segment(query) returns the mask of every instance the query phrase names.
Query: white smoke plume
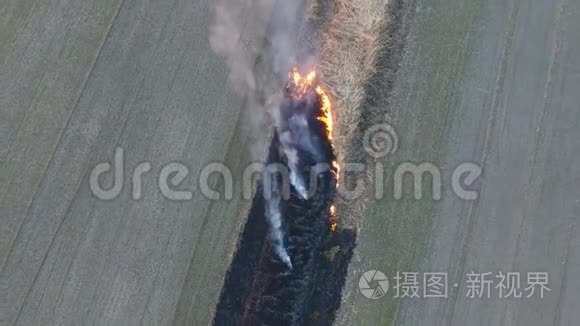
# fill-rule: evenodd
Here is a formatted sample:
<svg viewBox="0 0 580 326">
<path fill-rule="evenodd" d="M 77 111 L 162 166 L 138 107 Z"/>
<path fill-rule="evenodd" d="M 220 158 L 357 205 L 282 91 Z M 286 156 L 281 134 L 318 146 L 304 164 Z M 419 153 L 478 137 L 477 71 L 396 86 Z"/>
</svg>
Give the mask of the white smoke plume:
<svg viewBox="0 0 580 326">
<path fill-rule="evenodd" d="M 290 180 L 292 185 L 303 199 L 309 199 L 310 193 L 303 175 L 300 171 L 300 160 L 299 153 L 307 153 L 314 157 L 317 162 L 322 162 L 323 158 L 322 153 L 323 150 L 315 140 L 318 137 L 313 133 L 308 124 L 306 116 L 302 113 L 298 112 L 293 112 L 289 118 L 285 121 L 280 129 L 280 139 L 281 147 L 287 160 L 290 171 Z"/>
<path fill-rule="evenodd" d="M 309 195 L 304 181 L 299 171 L 299 161 L 298 154 L 297 150 L 291 147 L 284 147 L 285 154 L 288 159 L 288 164 L 290 168 L 290 179 L 291 183 L 297 191 L 300 196 L 304 199 L 308 199 Z"/>
<path fill-rule="evenodd" d="M 260 140 L 265 137 L 272 122 L 280 126 L 279 106 L 282 102 L 281 90 L 292 66 L 296 65 L 298 53 L 298 32 L 303 16 L 304 0 L 215 0 L 214 17 L 210 30 L 209 40 L 213 51 L 225 60 L 228 70 L 230 84 L 238 95 L 245 99 L 247 112 L 243 112 L 241 117 L 245 123 L 246 129 L 251 136 Z M 283 262 L 291 268 L 292 264 L 283 243 L 282 217 L 280 210 L 280 190 L 272 190 L 272 196 L 267 200 L 266 215 L 270 225 L 270 238 L 274 249 Z M 306 196 L 306 188 L 297 173 L 298 156 L 290 151 L 285 151 L 289 161 L 292 183 L 300 194 Z M 263 146 L 257 145 L 252 150 L 252 157 L 261 159 L 264 152 Z M 257 65 L 258 59 L 266 65 L 262 67 Z M 271 188 L 277 189 L 277 185 Z"/>
<path fill-rule="evenodd" d="M 292 134 L 288 131 L 284 131 L 280 133 L 280 141 L 283 152 L 287 159 L 288 165 L 290 169 L 290 181 L 292 185 L 303 199 L 308 199 L 308 192 L 304 181 L 299 170 L 300 162 L 299 163 L 298 151 L 295 146 L 293 140 Z"/>
<path fill-rule="evenodd" d="M 266 200 L 265 214 L 270 224 L 270 230 L 269 235 L 273 250 L 283 263 L 290 269 L 293 268 L 290 257 L 284 245 L 284 235 L 282 227 L 282 217 L 280 207 L 280 203 L 281 199 L 280 190 L 277 180 L 276 175 L 268 175 L 264 177 L 270 178 L 270 182 L 264 182 L 264 190 L 269 191 L 269 195 L 265 196 Z M 265 188 L 269 186 L 269 189 Z"/>
<path fill-rule="evenodd" d="M 291 67 L 295 65 L 298 53 L 297 40 L 298 30 L 303 16 L 304 0 L 215 0 L 214 17 L 210 30 L 209 40 L 213 51 L 225 60 L 229 71 L 229 79 L 234 90 L 248 101 L 251 117 L 260 121 L 266 115 L 265 103 L 272 94 L 279 90 L 281 85 L 271 85 L 278 77 L 282 83 L 286 79 Z M 259 57 L 267 66 L 257 70 L 256 63 Z"/>
</svg>

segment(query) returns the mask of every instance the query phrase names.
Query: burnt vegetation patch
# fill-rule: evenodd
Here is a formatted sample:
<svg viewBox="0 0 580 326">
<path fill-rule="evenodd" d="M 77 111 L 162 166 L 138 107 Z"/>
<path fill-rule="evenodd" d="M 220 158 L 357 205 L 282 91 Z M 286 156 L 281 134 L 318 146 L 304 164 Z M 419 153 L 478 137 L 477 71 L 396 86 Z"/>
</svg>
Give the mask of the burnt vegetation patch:
<svg viewBox="0 0 580 326">
<path fill-rule="evenodd" d="M 329 229 L 328 209 L 334 195 L 335 181 L 333 174 L 328 171 L 321 174 L 321 183 L 313 197 L 307 200 L 301 199 L 293 188 L 290 198 L 282 203 L 286 246 L 292 261 L 293 268 L 289 269 L 282 263 L 273 251 L 269 239 L 269 230 L 265 215 L 265 202 L 262 186 L 258 188 L 245 228 L 242 232 L 235 256 L 227 274 L 215 315 L 214 325 L 331 325 L 340 305 L 341 293 L 357 236 L 353 230 L 346 229 L 333 232 Z M 276 136 L 271 145 L 269 162 L 279 162 L 278 141 Z"/>
<path fill-rule="evenodd" d="M 288 146 L 297 153 L 297 175 L 307 180 L 310 173 L 322 163 L 329 167 L 316 172 L 317 185 L 307 197 L 298 191 L 293 183 L 288 197 L 281 200 L 278 206 L 281 218 L 280 230 L 274 230 L 267 211 L 270 198 L 264 190 L 264 184 L 259 184 L 247 222 L 241 234 L 236 253 L 226 277 L 214 319 L 214 325 L 300 325 L 304 324 L 331 325 L 340 303 L 341 292 L 355 241 L 354 231 L 333 229 L 329 214 L 336 190 L 336 170 L 331 166 L 335 159 L 331 142 L 329 121 L 325 117 L 325 105 L 323 96 L 314 87 L 305 89 L 299 96 L 290 88 L 280 109 L 282 120 L 271 142 L 267 163 L 284 165 L 291 170 Z M 273 175 L 274 181 L 270 184 L 279 187 L 285 183 L 281 175 Z M 282 246 L 292 264 L 287 263 L 281 258 L 278 246 Z M 273 241 L 271 234 L 276 231 L 284 235 L 282 240 Z"/>
</svg>

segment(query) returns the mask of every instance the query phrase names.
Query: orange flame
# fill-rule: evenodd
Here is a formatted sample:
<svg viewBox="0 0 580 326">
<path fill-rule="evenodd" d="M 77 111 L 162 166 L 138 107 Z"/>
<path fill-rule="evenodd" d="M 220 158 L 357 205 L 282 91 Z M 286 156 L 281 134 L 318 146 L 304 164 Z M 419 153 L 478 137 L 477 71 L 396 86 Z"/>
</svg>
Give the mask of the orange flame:
<svg viewBox="0 0 580 326">
<path fill-rule="evenodd" d="M 340 171 L 340 167 L 337 161 L 335 159 L 332 163 L 333 168 L 336 179 L 336 187 L 337 189 L 339 185 L 338 180 L 339 182 Z"/>
<path fill-rule="evenodd" d="M 290 76 L 292 83 L 293 96 L 297 99 L 301 99 L 307 92 L 313 88 L 316 77 L 316 73 L 314 70 L 310 72 L 305 76 L 301 75 L 297 68 L 293 68 L 290 74 Z"/>
<path fill-rule="evenodd" d="M 330 229 L 333 233 L 334 232 L 337 230 L 338 226 L 336 212 L 336 207 L 333 203 L 330 207 L 329 215 L 330 223 Z"/>
<path fill-rule="evenodd" d="M 300 100 L 310 91 L 315 91 L 320 98 L 322 107 L 321 108 L 321 115 L 316 119 L 324 123 L 328 139 L 332 141 L 333 129 L 333 124 L 332 107 L 330 98 L 323 88 L 317 84 L 316 77 L 316 71 L 312 69 L 305 77 L 300 73 L 296 67 L 291 70 L 290 75 L 292 94 L 296 100 Z"/>
<path fill-rule="evenodd" d="M 332 140 L 333 128 L 333 119 L 331 109 L 331 102 L 329 97 L 323 89 L 319 86 L 317 86 L 316 89 L 317 94 L 320 96 L 322 104 L 321 110 L 322 114 L 321 116 L 317 117 L 317 119 L 325 124 L 326 128 L 327 135 L 330 141 Z"/>
</svg>

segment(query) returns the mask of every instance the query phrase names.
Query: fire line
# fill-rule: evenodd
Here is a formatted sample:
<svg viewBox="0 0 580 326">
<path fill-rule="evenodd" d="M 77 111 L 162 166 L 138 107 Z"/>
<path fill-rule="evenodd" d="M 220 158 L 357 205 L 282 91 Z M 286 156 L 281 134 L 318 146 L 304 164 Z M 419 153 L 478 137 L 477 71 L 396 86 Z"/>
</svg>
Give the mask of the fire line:
<svg viewBox="0 0 580 326">
<path fill-rule="evenodd" d="M 329 96 L 320 84 L 318 84 L 317 75 L 315 70 L 313 70 L 304 75 L 300 73 L 297 67 L 294 67 L 289 74 L 289 83 L 288 88 L 293 99 L 297 101 L 303 100 L 306 95 L 311 92 L 315 93 L 320 99 L 321 106 L 316 118 L 319 121 L 324 124 L 326 139 L 334 152 L 333 137 L 333 124 L 334 122 L 332 108 L 332 103 Z M 336 212 L 336 207 L 334 203 L 332 203 L 328 211 L 329 218 L 330 230 L 335 233 L 338 227 Z M 332 162 L 332 170 L 336 178 L 336 186 L 338 189 L 338 180 L 340 168 L 336 158 Z"/>
</svg>

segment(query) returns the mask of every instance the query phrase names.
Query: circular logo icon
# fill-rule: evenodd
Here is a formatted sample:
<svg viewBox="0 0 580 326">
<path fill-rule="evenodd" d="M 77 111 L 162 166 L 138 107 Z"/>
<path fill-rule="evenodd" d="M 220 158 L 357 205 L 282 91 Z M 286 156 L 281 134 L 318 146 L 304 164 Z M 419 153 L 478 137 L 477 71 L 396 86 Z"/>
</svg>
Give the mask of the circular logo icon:
<svg viewBox="0 0 580 326">
<path fill-rule="evenodd" d="M 361 277 L 359 281 L 359 288 L 361 292 L 366 298 L 375 300 L 381 298 L 386 295 L 389 287 L 388 279 L 385 274 L 380 271 L 376 270 L 369 270 L 364 273 Z"/>
<path fill-rule="evenodd" d="M 397 150 L 399 145 L 399 140 L 397 132 L 390 124 L 385 123 L 383 124 L 379 124 L 372 126 L 365 132 L 363 142 L 365 151 L 371 156 L 375 158 L 380 158 L 390 154 L 394 154 Z"/>
</svg>

